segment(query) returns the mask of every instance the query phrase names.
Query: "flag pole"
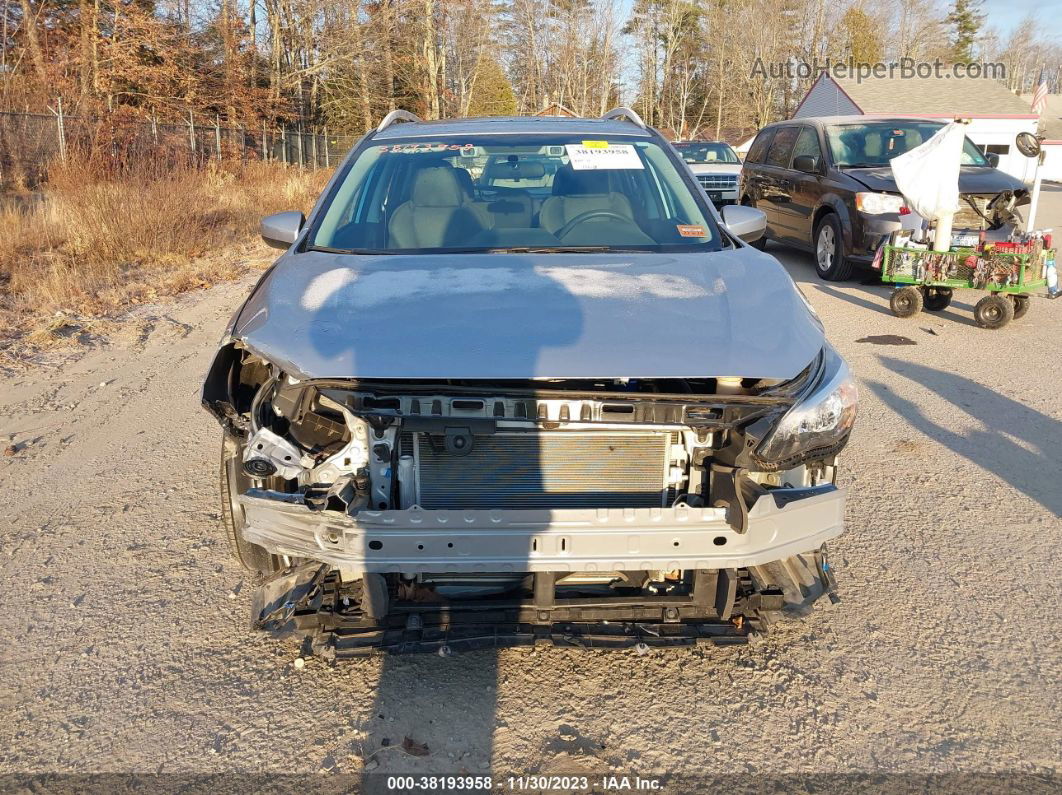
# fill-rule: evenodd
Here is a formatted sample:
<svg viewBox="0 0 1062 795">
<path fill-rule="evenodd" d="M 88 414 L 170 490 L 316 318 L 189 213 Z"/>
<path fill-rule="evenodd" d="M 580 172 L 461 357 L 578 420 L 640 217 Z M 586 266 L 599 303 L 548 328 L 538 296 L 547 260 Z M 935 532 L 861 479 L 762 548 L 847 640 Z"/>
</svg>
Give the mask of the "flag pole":
<svg viewBox="0 0 1062 795">
<path fill-rule="evenodd" d="M 1025 230 L 1027 235 L 1035 230 L 1035 220 L 1041 188 L 1041 166 L 1044 160 L 1045 152 L 1041 149 L 1036 158 L 1033 183 L 1030 200 L 1029 212 Z M 1034 88 L 1033 101 L 1033 108 L 1038 114 L 1035 133 L 1039 136 L 1043 112 L 1046 105 L 1046 95 L 1048 91 L 1045 77 L 1046 61 L 1041 68 L 1037 84 Z"/>
<path fill-rule="evenodd" d="M 1025 231 L 1028 234 L 1034 231 L 1035 227 L 1035 220 L 1041 188 L 1041 164 L 1043 163 L 1045 152 L 1041 149 L 1036 161 L 1027 222 Z"/>
</svg>

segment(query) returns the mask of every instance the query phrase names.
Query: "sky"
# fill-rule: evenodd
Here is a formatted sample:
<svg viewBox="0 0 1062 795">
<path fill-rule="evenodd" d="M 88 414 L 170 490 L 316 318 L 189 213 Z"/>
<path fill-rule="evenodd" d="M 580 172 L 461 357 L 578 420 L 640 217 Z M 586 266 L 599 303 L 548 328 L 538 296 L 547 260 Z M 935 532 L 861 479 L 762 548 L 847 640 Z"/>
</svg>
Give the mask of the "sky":
<svg viewBox="0 0 1062 795">
<path fill-rule="evenodd" d="M 1029 12 L 1036 12 L 1044 28 L 1054 28 L 1041 30 L 1044 35 L 1062 38 L 1062 0 L 983 0 L 982 10 L 986 15 L 985 24 L 997 28 L 1004 37 L 1010 33 Z"/>
</svg>

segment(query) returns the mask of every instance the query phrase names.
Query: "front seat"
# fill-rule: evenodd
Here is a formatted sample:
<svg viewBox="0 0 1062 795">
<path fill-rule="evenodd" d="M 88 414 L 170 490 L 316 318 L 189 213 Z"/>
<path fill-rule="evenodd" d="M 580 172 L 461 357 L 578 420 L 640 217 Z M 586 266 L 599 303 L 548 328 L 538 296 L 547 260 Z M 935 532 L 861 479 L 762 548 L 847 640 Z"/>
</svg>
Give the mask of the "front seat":
<svg viewBox="0 0 1062 795">
<path fill-rule="evenodd" d="M 390 247 L 408 249 L 453 247 L 463 245 L 471 238 L 483 231 L 484 226 L 472 209 L 453 169 L 449 167 L 429 167 L 415 172 L 410 200 L 397 207 L 388 224 Z"/>
<path fill-rule="evenodd" d="M 575 217 L 594 210 L 606 210 L 633 219 L 633 212 L 629 201 L 624 194 L 610 190 L 609 172 L 605 171 L 575 171 L 570 164 L 560 169 L 555 176 L 552 188 L 552 195 L 543 202 L 539 215 L 541 227 L 554 234 Z"/>
</svg>

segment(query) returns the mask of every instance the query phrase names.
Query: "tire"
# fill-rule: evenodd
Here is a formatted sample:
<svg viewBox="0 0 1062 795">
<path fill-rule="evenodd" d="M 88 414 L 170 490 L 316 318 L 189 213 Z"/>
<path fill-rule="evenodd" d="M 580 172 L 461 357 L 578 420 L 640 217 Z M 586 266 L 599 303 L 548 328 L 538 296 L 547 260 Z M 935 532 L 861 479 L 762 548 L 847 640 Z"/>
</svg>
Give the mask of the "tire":
<svg viewBox="0 0 1062 795">
<path fill-rule="evenodd" d="M 250 478 L 245 475 L 239 460 L 239 446 L 236 440 L 226 434 L 223 439 L 221 455 L 219 480 L 221 504 L 221 519 L 231 553 L 243 568 L 259 577 L 264 577 L 281 570 L 283 566 L 279 558 L 271 554 L 261 546 L 246 541 L 242 535 L 242 529 L 245 523 L 243 509 L 236 497 L 250 486 Z"/>
<path fill-rule="evenodd" d="M 1014 318 L 1015 304 L 1004 295 L 992 294 L 981 299 L 974 308 L 974 317 L 978 326 L 987 329 L 999 329 L 1004 327 Z"/>
<path fill-rule="evenodd" d="M 895 316 L 902 318 L 911 317 L 920 313 L 923 308 L 923 293 L 918 287 L 907 286 L 895 290 L 890 297 L 890 309 Z"/>
<path fill-rule="evenodd" d="M 953 291 L 949 288 L 927 287 L 923 289 L 923 305 L 925 310 L 932 311 L 941 311 L 945 309 L 950 305 L 953 295 Z"/>
<path fill-rule="evenodd" d="M 767 247 L 768 239 L 765 235 L 755 241 L 750 242 L 749 245 L 761 251 L 765 251 Z M 755 203 L 747 197 L 739 203 L 743 206 L 747 206 L 755 208 Z"/>
<path fill-rule="evenodd" d="M 1026 315 L 1030 307 L 1030 296 L 1022 294 L 1012 294 L 1008 296 L 1013 303 L 1013 319 L 1020 319 Z"/>
<path fill-rule="evenodd" d="M 828 281 L 842 281 L 851 277 L 855 265 L 845 256 L 841 224 L 836 214 L 828 213 L 820 221 L 815 230 L 813 244 L 816 271 L 819 277 Z"/>
</svg>

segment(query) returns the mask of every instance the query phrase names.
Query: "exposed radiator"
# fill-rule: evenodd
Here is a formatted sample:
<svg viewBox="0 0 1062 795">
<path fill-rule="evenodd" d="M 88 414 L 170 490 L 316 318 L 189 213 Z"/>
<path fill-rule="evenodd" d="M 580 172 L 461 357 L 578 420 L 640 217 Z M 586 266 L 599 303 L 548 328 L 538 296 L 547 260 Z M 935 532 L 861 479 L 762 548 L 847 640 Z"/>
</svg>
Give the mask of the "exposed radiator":
<svg viewBox="0 0 1062 795">
<path fill-rule="evenodd" d="M 958 210 L 953 219 L 953 231 L 957 232 L 963 229 L 980 230 L 988 226 L 983 216 L 988 214 L 987 205 L 991 197 L 965 195 L 960 197 Z"/>
<path fill-rule="evenodd" d="M 407 434 L 403 440 L 403 452 L 415 450 L 419 504 L 426 509 L 488 509 L 607 507 L 647 507 L 663 505 L 668 493 L 666 486 L 670 433 L 570 432 L 542 432 L 538 433 L 502 433 L 474 436 L 472 452 L 461 457 L 445 451 L 441 437 L 429 437 L 426 433 Z"/>
</svg>

